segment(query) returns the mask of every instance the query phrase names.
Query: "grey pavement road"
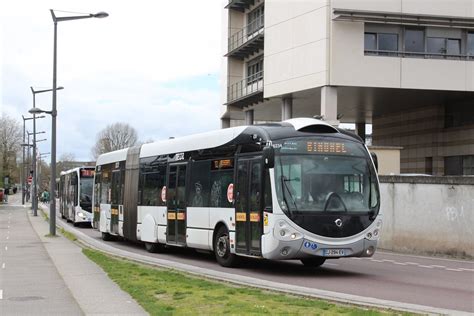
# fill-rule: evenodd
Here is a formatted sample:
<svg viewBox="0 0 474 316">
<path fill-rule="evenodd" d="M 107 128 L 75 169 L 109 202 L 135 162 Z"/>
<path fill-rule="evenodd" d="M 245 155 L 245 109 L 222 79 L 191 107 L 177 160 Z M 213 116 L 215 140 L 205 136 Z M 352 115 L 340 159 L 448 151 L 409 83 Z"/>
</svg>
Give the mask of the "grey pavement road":
<svg viewBox="0 0 474 316">
<path fill-rule="evenodd" d="M 52 262 L 45 248 L 43 243 L 33 229 L 29 222 L 26 208 L 20 206 L 0 205 L 0 315 L 83 315 L 82 311 Z M 10 196 L 10 204 L 15 202 L 15 196 Z"/>
<path fill-rule="evenodd" d="M 60 236 L 53 238 L 45 236 L 49 233 L 49 225 L 41 216 L 33 217 L 30 208 L 19 205 L 19 194 L 10 197 L 8 205 L 0 205 L 0 315 L 23 315 L 27 314 L 38 315 L 138 315 L 146 315 L 145 311 L 126 293 L 110 280 L 104 271 L 84 255 L 81 248 L 64 237 Z"/>
<path fill-rule="evenodd" d="M 207 269 L 229 273 L 244 277 L 250 277 L 262 280 L 297 286 L 371 298 L 433 307 L 443 309 L 474 313 L 474 261 L 469 261 L 417 256 L 378 251 L 372 258 L 350 258 L 327 261 L 319 270 L 305 269 L 299 261 L 273 261 L 249 259 L 244 261 L 239 268 L 230 269 L 219 266 L 214 259 L 213 254 L 199 253 L 190 249 L 170 248 L 166 253 L 156 254 L 149 254 L 142 245 L 125 241 L 103 242 L 98 231 L 91 228 L 87 225 L 75 229 L 91 237 L 98 242 L 105 243 L 118 249 L 154 258 L 163 259 Z M 72 225 L 67 224 L 73 229 Z"/>
</svg>

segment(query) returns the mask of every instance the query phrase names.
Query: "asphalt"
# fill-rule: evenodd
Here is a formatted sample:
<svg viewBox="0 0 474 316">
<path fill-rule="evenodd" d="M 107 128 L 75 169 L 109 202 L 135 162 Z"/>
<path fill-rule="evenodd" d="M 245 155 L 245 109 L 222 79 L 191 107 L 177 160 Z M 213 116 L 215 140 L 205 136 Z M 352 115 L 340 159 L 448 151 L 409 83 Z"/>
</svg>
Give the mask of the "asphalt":
<svg viewBox="0 0 474 316">
<path fill-rule="evenodd" d="M 56 237 L 48 237 L 49 225 L 42 216 L 32 216 L 29 204 L 25 206 L 20 205 L 21 195 L 10 195 L 8 204 L 0 204 L 0 315 L 148 315 L 129 294 L 121 290 L 114 282 L 109 279 L 104 271 L 84 255 L 81 247 L 60 235 Z"/>
</svg>

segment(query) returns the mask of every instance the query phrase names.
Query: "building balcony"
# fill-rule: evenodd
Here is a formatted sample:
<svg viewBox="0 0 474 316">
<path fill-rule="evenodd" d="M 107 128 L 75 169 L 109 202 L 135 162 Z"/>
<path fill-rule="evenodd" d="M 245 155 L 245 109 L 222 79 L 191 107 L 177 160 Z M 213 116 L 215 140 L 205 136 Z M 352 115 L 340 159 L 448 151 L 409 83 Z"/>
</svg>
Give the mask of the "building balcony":
<svg viewBox="0 0 474 316">
<path fill-rule="evenodd" d="M 253 0 L 229 0 L 228 3 L 225 8 L 230 9 L 236 10 L 242 12 L 243 12 L 256 2 Z"/>
<path fill-rule="evenodd" d="M 243 80 L 236 82 L 228 87 L 227 96 L 227 101 L 226 105 L 230 105 L 235 106 L 241 108 L 263 101 L 263 71 L 255 74 L 243 79 Z"/>
<path fill-rule="evenodd" d="M 257 18 L 246 26 L 230 36 L 228 39 L 228 53 L 224 56 L 228 57 L 232 57 L 240 59 L 243 59 L 257 52 L 264 47 L 264 15 L 262 14 Z"/>
</svg>

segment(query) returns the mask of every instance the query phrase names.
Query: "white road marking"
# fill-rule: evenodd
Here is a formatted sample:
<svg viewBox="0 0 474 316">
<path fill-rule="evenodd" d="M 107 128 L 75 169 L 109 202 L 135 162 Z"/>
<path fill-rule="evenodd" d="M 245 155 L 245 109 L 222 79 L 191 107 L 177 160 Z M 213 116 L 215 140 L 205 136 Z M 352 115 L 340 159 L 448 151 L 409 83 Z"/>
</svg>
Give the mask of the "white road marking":
<svg viewBox="0 0 474 316">
<path fill-rule="evenodd" d="M 339 264 L 333 263 L 326 263 L 323 265 L 328 266 L 328 265 L 331 266 L 339 266 Z"/>
<path fill-rule="evenodd" d="M 0 300 L 4 299 L 3 298 L 3 290 L 0 289 Z"/>
<path fill-rule="evenodd" d="M 474 271 L 474 269 L 464 268 L 458 268 L 459 270 L 466 271 Z"/>
<path fill-rule="evenodd" d="M 383 261 L 382 260 L 372 259 L 371 260 L 371 261 L 376 262 L 382 263 Z"/>
<path fill-rule="evenodd" d="M 408 265 L 418 265 L 418 263 L 412 262 L 404 262 Z"/>
<path fill-rule="evenodd" d="M 2 269 L 5 269 L 5 263 L 2 264 Z"/>
<path fill-rule="evenodd" d="M 7 236 L 6 238 L 8 241 L 9 237 L 9 236 Z"/>
<path fill-rule="evenodd" d="M 432 267 L 439 268 L 446 268 L 446 266 L 438 265 L 431 265 Z"/>
<path fill-rule="evenodd" d="M 5 246 L 5 251 L 9 250 L 8 249 L 8 246 Z"/>
<path fill-rule="evenodd" d="M 453 271 L 460 272 L 463 270 L 458 269 L 446 268 L 447 271 Z"/>
<path fill-rule="evenodd" d="M 406 263 L 394 262 L 393 263 L 393 264 L 406 266 L 407 264 Z"/>
<path fill-rule="evenodd" d="M 394 263 L 395 261 L 394 260 L 384 259 L 383 258 L 382 262 L 389 262 Z"/>
<path fill-rule="evenodd" d="M 434 266 L 422 265 L 418 265 L 419 267 L 432 269 L 433 267 Z"/>
</svg>

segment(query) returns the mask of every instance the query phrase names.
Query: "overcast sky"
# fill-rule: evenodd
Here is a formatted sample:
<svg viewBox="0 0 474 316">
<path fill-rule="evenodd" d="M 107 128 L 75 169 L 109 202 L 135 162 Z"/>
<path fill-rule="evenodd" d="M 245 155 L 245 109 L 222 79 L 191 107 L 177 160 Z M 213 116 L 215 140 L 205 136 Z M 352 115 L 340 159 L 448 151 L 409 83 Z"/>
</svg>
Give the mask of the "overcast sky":
<svg viewBox="0 0 474 316">
<path fill-rule="evenodd" d="M 137 129 L 140 140 L 158 140 L 220 128 L 220 100 L 219 75 L 222 58 L 221 32 L 222 2 L 214 0 L 135 1 L 113 0 L 66 0 L 54 1 L 16 0 L 0 2 L 0 111 L 19 120 L 32 106 L 31 86 L 42 88 L 52 88 L 53 36 L 53 23 L 49 9 L 91 13 L 102 11 L 109 13 L 109 18 L 59 22 L 58 27 L 58 86 L 65 86 L 64 90 L 58 92 L 58 134 L 57 143 L 58 159 L 64 153 L 73 153 L 78 160 L 90 160 L 92 147 L 99 131 L 107 125 L 116 122 L 126 122 Z M 47 142 L 38 143 L 40 152 L 50 152 L 51 119 L 47 117 L 38 121 L 37 131 L 46 131 Z M 51 110 L 51 94 L 37 95 L 36 106 L 44 109 Z M 27 129 L 32 130 L 31 124 L 27 121 Z"/>
</svg>

